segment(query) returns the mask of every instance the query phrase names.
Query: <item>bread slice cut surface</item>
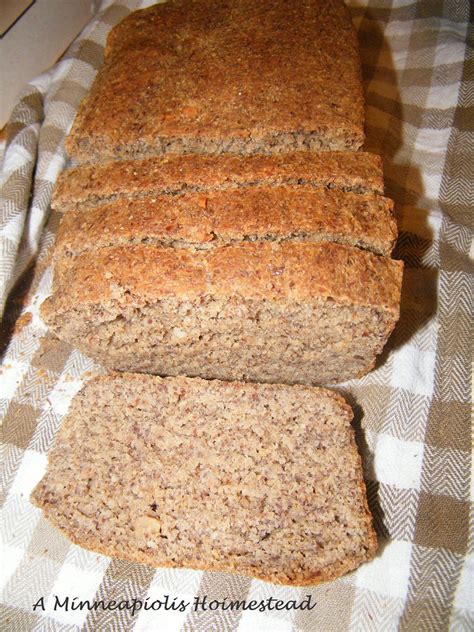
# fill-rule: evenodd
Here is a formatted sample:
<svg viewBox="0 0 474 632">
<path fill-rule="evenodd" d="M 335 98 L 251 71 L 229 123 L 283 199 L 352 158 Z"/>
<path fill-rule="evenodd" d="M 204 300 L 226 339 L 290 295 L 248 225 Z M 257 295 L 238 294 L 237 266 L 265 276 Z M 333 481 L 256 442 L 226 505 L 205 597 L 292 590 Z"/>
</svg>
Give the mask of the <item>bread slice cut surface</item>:
<svg viewBox="0 0 474 632">
<path fill-rule="evenodd" d="M 370 559 L 375 553 L 376 539 L 367 505 L 360 461 L 351 426 L 352 412 L 341 397 L 321 388 L 262 385 L 123 374 L 113 374 L 91 380 L 75 398 L 50 453 L 47 473 L 32 494 L 33 501 L 43 509 L 46 518 L 76 544 L 105 554 L 158 567 L 184 567 L 241 573 L 275 583 L 298 585 L 312 584 L 338 577 Z"/>
</svg>

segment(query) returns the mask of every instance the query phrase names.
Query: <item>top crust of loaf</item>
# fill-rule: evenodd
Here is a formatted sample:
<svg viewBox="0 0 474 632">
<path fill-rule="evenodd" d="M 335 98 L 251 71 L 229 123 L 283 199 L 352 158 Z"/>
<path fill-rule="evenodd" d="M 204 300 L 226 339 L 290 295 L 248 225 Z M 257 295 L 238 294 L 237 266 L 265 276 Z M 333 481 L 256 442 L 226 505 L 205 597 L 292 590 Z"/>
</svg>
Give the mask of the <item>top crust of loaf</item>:
<svg viewBox="0 0 474 632">
<path fill-rule="evenodd" d="M 348 11 L 341 0 L 308 0 L 304 2 L 237 0 L 174 0 L 132 13 L 110 32 L 105 53 L 105 61 L 88 96 L 82 103 L 66 147 L 70 156 L 82 163 L 106 157 L 123 158 L 170 152 L 187 153 L 198 152 L 273 153 L 290 149 L 358 150 L 363 144 L 364 107 L 357 39 Z"/>
<path fill-rule="evenodd" d="M 299 151 L 270 156 L 261 154 L 248 156 L 225 155 L 213 156 L 199 154 L 189 155 L 170 155 L 134 161 L 111 161 L 91 166 L 82 166 L 66 170 L 59 176 L 53 196 L 52 207 L 59 211 L 82 210 L 120 198 L 135 198 L 147 195 L 167 193 L 172 194 L 196 191 L 206 191 L 246 187 L 253 185 L 296 185 L 303 184 L 361 192 L 384 193 L 381 157 L 365 152 L 321 152 Z"/>
<path fill-rule="evenodd" d="M 137 199 L 119 199 L 84 212 L 72 211 L 64 214 L 58 232 L 55 251 L 55 258 L 65 255 L 71 256 L 112 246 L 148 243 L 179 248 L 185 247 L 208 248 L 239 241 L 332 241 L 356 246 L 383 255 L 390 255 L 397 234 L 396 223 L 392 214 L 393 203 L 384 197 L 372 194 L 358 194 L 305 186 L 292 187 L 284 186 L 273 187 L 257 186 L 243 189 L 184 194 L 178 196 L 162 195 Z"/>
<path fill-rule="evenodd" d="M 207 296 L 241 296 L 251 300 L 268 300 L 309 301 L 329 298 L 345 304 L 368 306 L 391 313 L 398 320 L 403 263 L 384 257 L 380 257 L 353 247 L 331 243 L 265 242 L 242 242 L 205 251 L 183 250 L 146 245 L 105 248 L 93 253 L 87 252 L 70 260 L 60 259 L 57 263 L 55 277 L 55 292 L 51 300 L 46 301 L 43 314 L 47 320 L 56 313 L 73 309 L 79 305 L 91 305 L 116 300 L 131 304 L 135 301 L 159 300 L 171 297 L 190 300 Z"/>
</svg>

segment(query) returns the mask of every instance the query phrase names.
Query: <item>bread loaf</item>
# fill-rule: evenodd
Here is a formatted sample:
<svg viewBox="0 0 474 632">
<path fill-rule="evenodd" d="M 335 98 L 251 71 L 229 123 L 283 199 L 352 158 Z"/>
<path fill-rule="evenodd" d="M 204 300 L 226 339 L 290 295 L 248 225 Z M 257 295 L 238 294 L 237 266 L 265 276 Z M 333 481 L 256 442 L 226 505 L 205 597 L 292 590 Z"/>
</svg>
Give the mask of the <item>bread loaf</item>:
<svg viewBox="0 0 474 632">
<path fill-rule="evenodd" d="M 302 149 L 360 149 L 364 139 L 363 97 L 356 34 L 348 12 L 341 0 L 308 0 L 304 2 L 237 0 L 173 0 L 133 13 L 112 30 L 108 38 L 104 63 L 87 98 L 83 102 L 67 144 L 68 154 L 80 163 L 107 158 L 136 158 L 158 153 L 266 153 Z"/>
<path fill-rule="evenodd" d="M 248 0 L 176 0 L 129 15 L 109 36 L 104 63 L 90 93 L 83 102 L 66 147 L 78 165 L 63 172 L 53 198 L 54 208 L 65 213 L 56 245 L 53 295 L 42 308 L 45 320 L 55 334 L 113 370 L 261 382 L 315 384 L 336 382 L 360 376 L 370 370 L 398 319 L 402 264 L 389 259 L 397 233 L 390 200 L 384 199 L 380 158 L 364 152 L 336 151 L 359 148 L 363 139 L 362 92 L 355 34 L 343 3 L 337 0 L 258 3 Z"/>
<path fill-rule="evenodd" d="M 208 249 L 162 247 L 148 244 L 106 247 L 59 259 L 56 265 L 54 294 L 43 306 L 43 315 L 53 332 L 110 368 L 167 375 L 186 375 L 221 379 L 313 384 L 337 382 L 364 374 L 372 367 L 398 317 L 402 267 L 401 263 L 353 247 L 328 242 L 270 241 L 264 239 L 250 242 L 245 240 Z"/>
<path fill-rule="evenodd" d="M 49 455 L 48 472 L 33 492 L 32 499 L 43 510 L 46 518 L 76 544 L 101 553 L 154 566 L 185 567 L 237 572 L 281 584 L 306 585 L 338 577 L 373 557 L 377 544 L 366 500 L 360 462 L 351 425 L 352 412 L 339 395 L 312 387 L 248 384 L 121 374 L 96 378 L 88 383 L 75 399 Z"/>
</svg>

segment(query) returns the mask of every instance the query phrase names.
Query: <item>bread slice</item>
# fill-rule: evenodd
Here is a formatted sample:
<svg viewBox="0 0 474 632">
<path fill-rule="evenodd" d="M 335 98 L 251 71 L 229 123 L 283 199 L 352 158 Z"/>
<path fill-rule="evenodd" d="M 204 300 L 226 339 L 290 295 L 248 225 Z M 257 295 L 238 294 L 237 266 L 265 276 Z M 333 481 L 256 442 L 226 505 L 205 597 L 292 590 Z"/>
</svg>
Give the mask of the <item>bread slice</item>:
<svg viewBox="0 0 474 632">
<path fill-rule="evenodd" d="M 364 105 L 356 32 L 342 0 L 311 0 L 289 3 L 285 0 L 274 0 L 270 3 L 251 0 L 173 0 L 131 14 L 110 32 L 105 53 L 105 60 L 89 94 L 83 102 L 66 145 L 69 155 L 79 162 L 99 161 L 105 158 L 138 158 L 154 153 L 270 153 L 300 149 L 358 150 L 364 142 Z"/>
<path fill-rule="evenodd" d="M 162 194 L 176 194 L 186 192 L 203 192 L 260 185 L 311 185 L 315 187 L 335 188 L 347 191 L 383 193 L 383 180 L 381 158 L 371 153 L 329 152 L 308 152 L 285 153 L 273 156 L 261 155 L 244 156 L 226 155 L 213 156 L 195 155 L 155 157 L 142 160 L 106 162 L 91 166 L 82 166 L 66 170 L 59 176 L 53 196 L 52 207 L 59 211 L 80 210 L 122 198 L 137 198 Z"/>
<path fill-rule="evenodd" d="M 43 317 L 54 333 L 110 368 L 167 375 L 186 375 L 220 379 L 309 384 L 337 382 L 362 375 L 372 367 L 398 318 L 402 271 L 402 263 L 348 246 L 327 242 L 316 243 L 265 241 L 243 241 L 206 250 L 168 248 L 148 244 L 109 247 L 57 260 L 54 293 L 42 306 Z"/>
<path fill-rule="evenodd" d="M 119 199 L 114 202 L 85 211 L 73 211 L 65 214 L 61 222 L 56 243 L 56 256 L 75 255 L 112 246 L 146 243 L 179 248 L 194 247 L 198 250 L 235 242 L 263 240 L 282 241 L 288 240 L 313 242 L 327 240 L 353 245 L 384 255 L 390 255 L 397 235 L 397 227 L 392 213 L 393 202 L 374 193 L 358 194 L 323 188 L 316 189 L 307 185 L 270 187 L 266 185 L 229 190 L 182 194 L 178 196 L 158 195 L 135 199 Z"/>
<path fill-rule="evenodd" d="M 34 503 L 43 509 L 45 517 L 77 545 L 112 556 L 160 567 L 185 567 L 235 572 L 277 583 L 299 585 L 312 584 L 340 576 L 373 557 L 377 544 L 367 504 L 361 466 L 351 426 L 352 411 L 340 396 L 319 388 L 248 384 L 123 374 L 103 376 L 90 381 L 74 400 L 50 453 L 48 471 L 31 496 Z"/>
</svg>

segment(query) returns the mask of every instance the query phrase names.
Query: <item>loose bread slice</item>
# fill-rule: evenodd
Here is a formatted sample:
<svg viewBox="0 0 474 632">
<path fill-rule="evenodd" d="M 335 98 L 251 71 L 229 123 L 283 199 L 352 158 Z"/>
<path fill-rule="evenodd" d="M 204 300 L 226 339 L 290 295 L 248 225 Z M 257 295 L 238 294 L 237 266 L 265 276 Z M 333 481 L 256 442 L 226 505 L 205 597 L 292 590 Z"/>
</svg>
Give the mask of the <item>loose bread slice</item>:
<svg viewBox="0 0 474 632">
<path fill-rule="evenodd" d="M 130 200 L 122 199 L 90 210 L 86 213 L 79 211 L 66 213 L 61 221 L 56 244 L 56 256 L 75 255 L 105 247 L 145 243 L 174 247 L 210 248 L 232 242 L 264 240 L 283 241 L 287 240 L 316 242 L 326 240 L 353 245 L 384 255 L 390 255 L 398 231 L 392 214 L 393 202 L 375 194 L 356 194 L 337 190 L 317 189 L 303 185 L 299 187 L 283 186 L 258 186 L 241 189 L 167 196 L 163 195 Z"/>
<path fill-rule="evenodd" d="M 362 375 L 371 369 L 398 318 L 402 270 L 402 263 L 348 246 L 331 243 L 275 242 L 239 242 L 206 250 L 164 248 L 150 245 L 104 248 L 57 262 L 53 297 L 44 304 L 42 315 L 54 333 L 111 368 L 168 375 L 185 375 L 212 378 L 307 384 L 337 382 Z"/>
<path fill-rule="evenodd" d="M 360 461 L 350 423 L 353 413 L 341 397 L 324 389 L 236 383 L 122 374 L 103 376 L 90 381 L 74 400 L 51 451 L 47 473 L 32 494 L 32 500 L 43 509 L 46 518 L 76 544 L 101 553 L 156 566 L 185 567 L 242 573 L 276 583 L 300 585 L 311 584 L 341 576 L 374 556 L 377 544 L 367 505 Z"/>
<path fill-rule="evenodd" d="M 285 0 L 274 0 L 270 3 L 251 0 L 173 0 L 132 14 L 111 31 L 108 39 L 104 63 L 89 94 L 83 102 L 66 145 L 69 155 L 81 162 L 100 161 L 106 158 L 135 158 L 154 153 L 249 153 L 260 152 L 271 153 L 296 149 L 358 150 L 364 142 L 364 106 L 356 32 L 342 0 L 311 0 L 289 3 Z"/>
<path fill-rule="evenodd" d="M 82 210 L 121 198 L 133 198 L 161 194 L 173 194 L 196 191 L 200 192 L 258 185 L 311 185 L 315 187 L 337 188 L 350 191 L 383 193 L 383 181 L 381 161 L 377 155 L 361 152 L 356 154 L 348 152 L 292 152 L 273 156 L 259 155 L 246 156 L 224 155 L 215 156 L 195 155 L 158 157 L 134 161 L 107 162 L 92 166 L 84 166 L 68 169 L 59 176 L 53 196 L 52 207 L 59 211 Z"/>
</svg>

